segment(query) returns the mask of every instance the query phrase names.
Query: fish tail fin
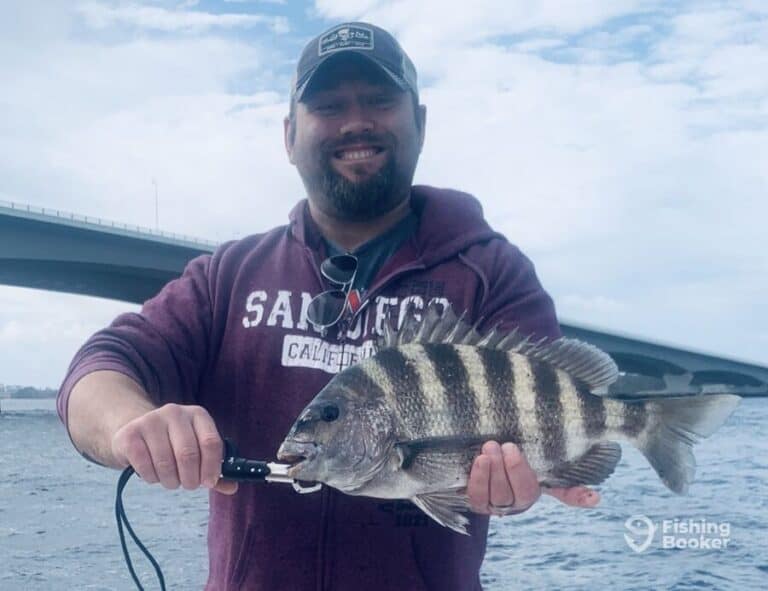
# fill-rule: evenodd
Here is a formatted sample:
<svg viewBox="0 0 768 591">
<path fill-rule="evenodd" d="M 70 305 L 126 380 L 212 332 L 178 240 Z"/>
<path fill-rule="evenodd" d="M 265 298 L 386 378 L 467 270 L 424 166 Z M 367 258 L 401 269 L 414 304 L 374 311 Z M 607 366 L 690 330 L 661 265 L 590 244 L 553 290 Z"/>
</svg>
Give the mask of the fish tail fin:
<svg viewBox="0 0 768 591">
<path fill-rule="evenodd" d="M 742 399 L 738 396 L 727 394 L 690 397 L 679 397 L 645 402 L 646 411 L 656 419 L 651 430 L 637 438 L 634 442 L 669 489 L 678 494 L 685 494 L 694 477 L 696 464 L 692 448 L 700 439 L 710 436 L 724 423 Z"/>
</svg>

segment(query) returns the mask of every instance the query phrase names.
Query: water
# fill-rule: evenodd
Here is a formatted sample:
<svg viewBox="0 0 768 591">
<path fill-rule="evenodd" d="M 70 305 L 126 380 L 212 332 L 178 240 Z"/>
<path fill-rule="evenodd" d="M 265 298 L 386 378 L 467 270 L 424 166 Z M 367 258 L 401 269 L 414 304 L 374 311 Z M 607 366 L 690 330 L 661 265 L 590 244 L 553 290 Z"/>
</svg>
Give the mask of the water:
<svg viewBox="0 0 768 591">
<path fill-rule="evenodd" d="M 768 585 L 768 444 L 767 399 L 745 401 L 715 436 L 697 447 L 698 476 L 689 496 L 680 498 L 666 491 L 638 452 L 624 445 L 624 458 L 613 477 L 601 489 L 604 501 L 595 510 L 578 510 L 562 506 L 546 497 L 525 515 L 492 521 L 488 552 L 482 573 L 486 591 L 505 591 L 513 588 L 570 590 L 600 588 L 629 589 L 765 589 Z M 117 473 L 88 464 L 73 451 L 50 400 L 2 400 L 0 419 L 0 591 L 94 590 L 134 590 L 121 554 L 112 510 Z M 202 492 L 168 491 L 132 480 L 125 492 L 126 511 L 138 533 L 159 560 L 171 589 L 201 589 L 206 577 L 207 565 L 205 542 L 206 494 Z M 731 536 L 725 549 L 663 549 L 658 532 L 651 546 L 641 554 L 631 550 L 624 538 L 626 519 L 640 513 L 659 524 L 662 520 L 707 520 L 711 525 L 728 524 Z M 138 552 L 133 553 L 148 589 L 157 588 L 152 573 Z"/>
</svg>

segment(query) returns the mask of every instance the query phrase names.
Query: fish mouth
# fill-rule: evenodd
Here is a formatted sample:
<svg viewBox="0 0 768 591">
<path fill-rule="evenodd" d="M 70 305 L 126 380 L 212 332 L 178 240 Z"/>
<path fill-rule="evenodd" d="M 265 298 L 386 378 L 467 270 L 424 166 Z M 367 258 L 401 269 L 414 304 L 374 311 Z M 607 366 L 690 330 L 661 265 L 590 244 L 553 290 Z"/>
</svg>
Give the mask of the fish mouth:
<svg viewBox="0 0 768 591">
<path fill-rule="evenodd" d="M 282 443 L 277 453 L 277 458 L 282 462 L 288 463 L 290 466 L 288 473 L 291 477 L 300 471 L 317 456 L 319 450 L 316 443 L 312 442 L 293 440 L 287 440 Z"/>
</svg>

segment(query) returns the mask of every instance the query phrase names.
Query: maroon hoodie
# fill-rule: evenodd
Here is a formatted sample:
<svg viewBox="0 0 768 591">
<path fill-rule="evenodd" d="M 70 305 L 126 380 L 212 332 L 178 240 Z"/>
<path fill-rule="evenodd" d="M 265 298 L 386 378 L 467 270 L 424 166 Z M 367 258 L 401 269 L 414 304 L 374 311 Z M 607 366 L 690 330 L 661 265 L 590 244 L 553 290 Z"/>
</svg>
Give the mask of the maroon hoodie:
<svg viewBox="0 0 768 591">
<path fill-rule="evenodd" d="M 410 304 L 420 307 L 437 298 L 487 327 L 499 323 L 542 337 L 558 337 L 560 333 L 551 298 L 543 291 L 530 261 L 484 221 L 480 204 L 468 194 L 415 185 L 411 204 L 419 219 L 418 229 L 382 267 L 364 298 L 367 303 L 340 341 L 335 334 L 323 338 L 305 319 L 310 298 L 328 288 L 318 270 L 325 253 L 322 238 L 303 200 L 291 212 L 289 225 L 220 246 L 215 253 L 191 260 L 183 275 L 145 303 L 141 312 L 121 315 L 109 327 L 97 333 L 77 352 L 59 394 L 58 409 L 64 421 L 71 386 L 90 371 L 109 369 L 119 371 L 141 383 L 157 404 L 172 402 L 202 405 L 211 413 L 222 435 L 233 439 L 244 457 L 273 460 L 279 445 L 299 413 L 340 367 L 371 353 L 372 343 L 387 315 L 394 321 Z M 208 539 L 210 562 L 207 590 L 466 591 L 480 589 L 479 572 L 485 551 L 488 517 L 472 515 L 468 537 L 434 523 L 409 502 L 348 496 L 327 487 L 316 493 L 299 495 L 286 485 L 242 484 L 234 497 L 211 492 Z"/>
</svg>

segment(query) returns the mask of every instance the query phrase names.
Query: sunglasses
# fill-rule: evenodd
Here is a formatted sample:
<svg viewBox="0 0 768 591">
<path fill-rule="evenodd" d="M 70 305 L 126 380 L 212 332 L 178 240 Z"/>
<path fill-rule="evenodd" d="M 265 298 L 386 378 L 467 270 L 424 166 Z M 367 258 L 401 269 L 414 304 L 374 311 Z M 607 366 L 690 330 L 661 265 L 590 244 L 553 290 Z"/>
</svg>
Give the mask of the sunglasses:
<svg viewBox="0 0 768 591">
<path fill-rule="evenodd" d="M 342 317 L 348 305 L 349 297 L 358 267 L 358 260 L 355 256 L 348 254 L 330 256 L 322 262 L 320 268 L 321 273 L 335 288 L 324 292 L 312 299 L 307 310 L 307 318 L 312 325 L 319 329 L 326 329 L 336 324 Z"/>
</svg>

